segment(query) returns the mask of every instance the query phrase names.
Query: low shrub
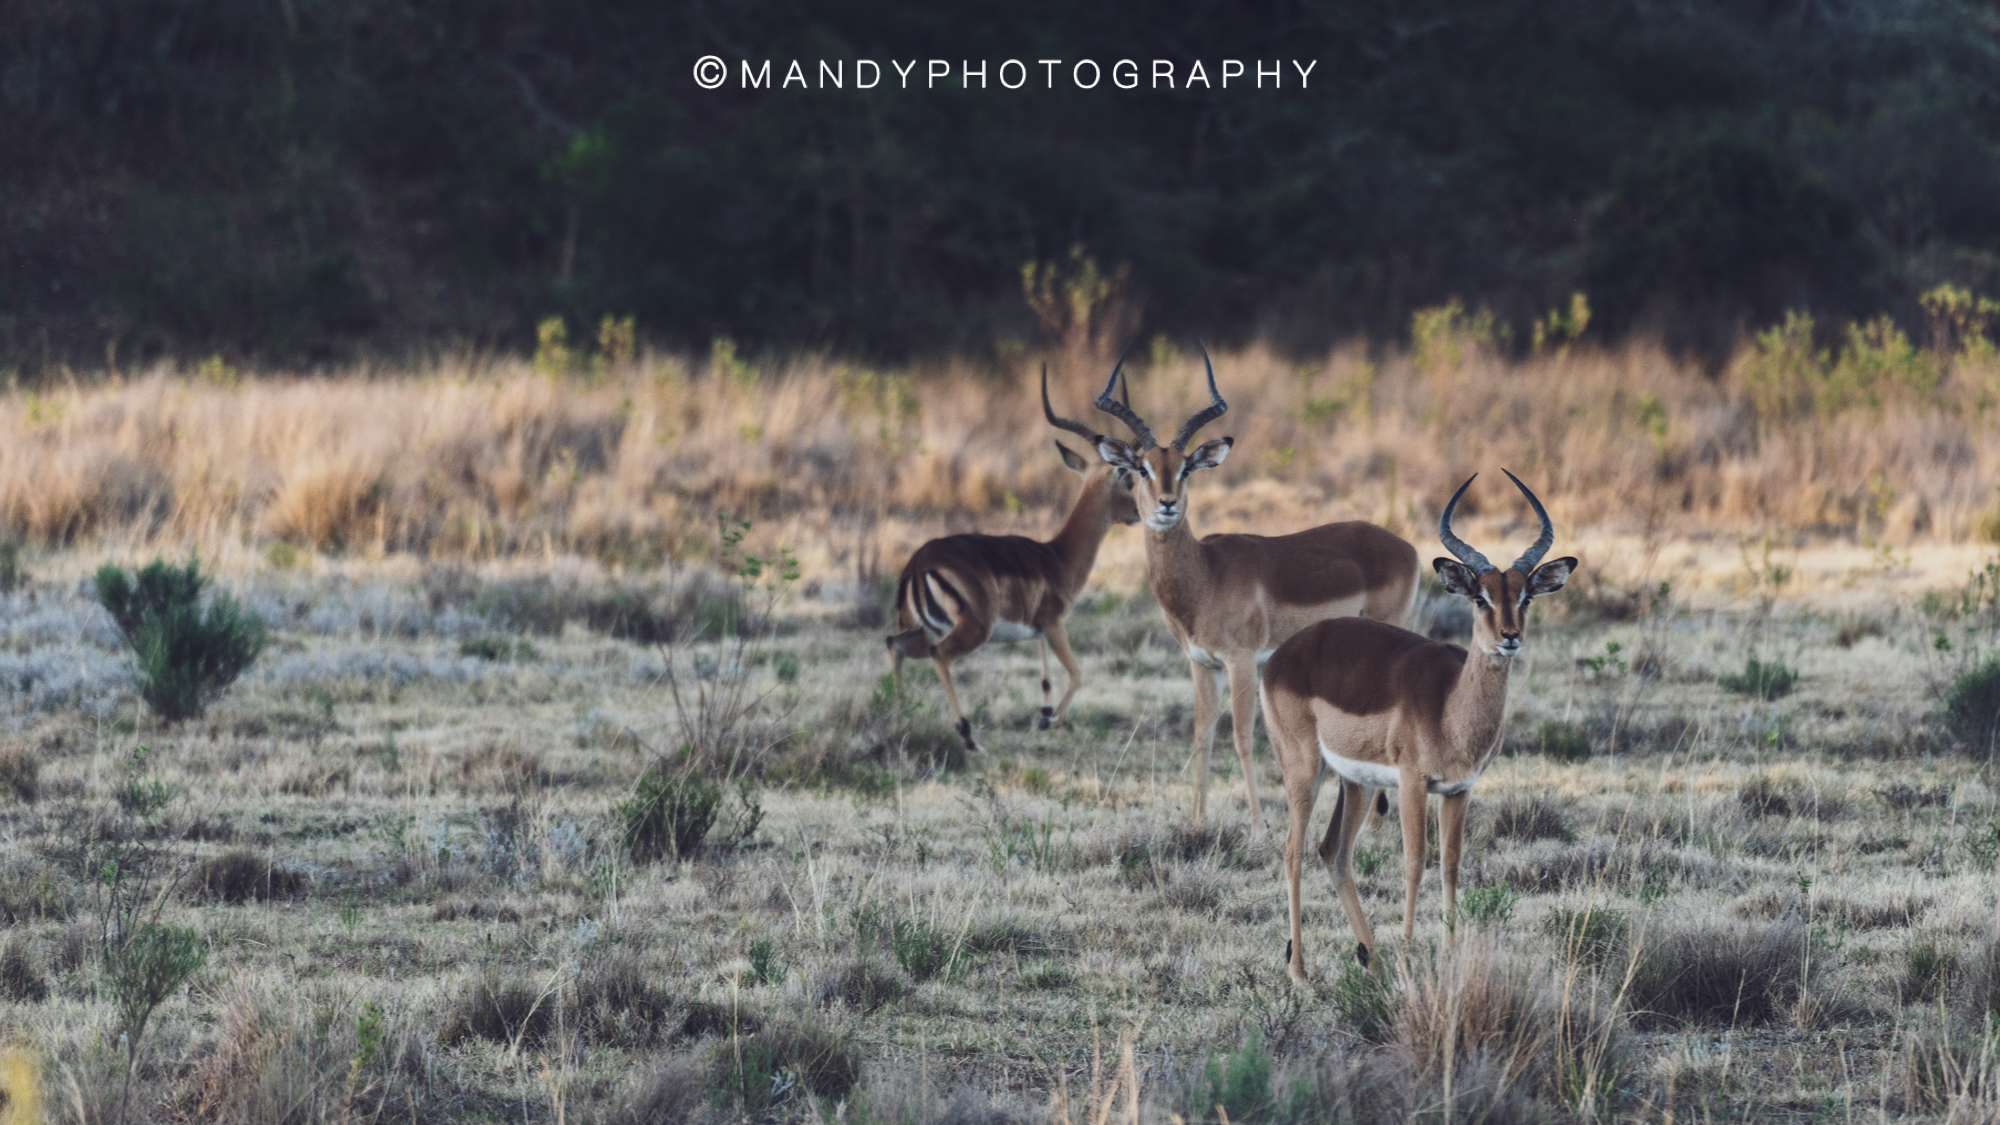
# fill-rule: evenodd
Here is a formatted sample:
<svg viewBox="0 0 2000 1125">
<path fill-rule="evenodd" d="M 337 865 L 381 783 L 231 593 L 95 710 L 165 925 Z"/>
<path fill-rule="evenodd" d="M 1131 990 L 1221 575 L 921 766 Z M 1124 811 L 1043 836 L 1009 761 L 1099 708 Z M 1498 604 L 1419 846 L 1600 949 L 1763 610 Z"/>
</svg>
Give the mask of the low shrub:
<svg viewBox="0 0 2000 1125">
<path fill-rule="evenodd" d="M 952 958 L 954 943 L 951 935 L 927 920 L 917 919 L 895 920 L 890 929 L 891 948 L 896 961 L 911 978 L 919 982 L 930 980 L 947 970 Z"/>
<path fill-rule="evenodd" d="M 178 569 L 157 558 L 134 576 L 109 563 L 98 571 L 95 579 L 98 598 L 113 617 L 137 658 L 141 696 L 158 716 L 170 723 L 196 717 L 259 657 L 266 640 L 263 622 L 224 592 L 209 597 L 205 611 L 201 602 L 209 580 L 200 574 L 198 560 Z"/>
<path fill-rule="evenodd" d="M 4 792 L 24 803 L 34 803 L 40 794 L 39 773 L 39 760 L 31 749 L 24 745 L 15 745 L 0 751 L 0 792 Z"/>
<path fill-rule="evenodd" d="M 780 985 L 787 979 L 789 967 L 778 959 L 774 942 L 769 939 L 759 939 L 751 943 L 748 953 L 753 980 L 762 985 Z"/>
<path fill-rule="evenodd" d="M 1563 955 L 1571 959 L 1592 964 L 1606 964 L 1624 953 L 1630 930 L 1630 916 L 1624 911 L 1593 905 L 1581 909 L 1558 907 L 1546 917 L 1543 931 L 1561 940 Z"/>
<path fill-rule="evenodd" d="M 841 1006 L 853 1011 L 871 1013 L 886 1005 L 900 1000 L 905 990 L 904 982 L 893 970 L 885 968 L 864 957 L 830 971 L 821 977 L 814 991 L 815 1002 L 821 1007 Z"/>
<path fill-rule="evenodd" d="M 1395 994 L 1387 978 L 1363 966 L 1351 956 L 1342 957 L 1342 973 L 1333 981 L 1331 1002 L 1343 1025 L 1364 1041 L 1377 1043 L 1386 1041 L 1393 1009 Z"/>
<path fill-rule="evenodd" d="M 1935 932 L 1916 936 L 1905 950 L 1903 968 L 1898 984 L 1898 996 L 1904 1002 L 1933 1002 L 1940 998 L 1961 974 L 1958 959 L 1947 943 Z"/>
<path fill-rule="evenodd" d="M 1201 1104 L 1190 1107 L 1193 1120 L 1204 1120 L 1217 1106 L 1226 1111 L 1230 1122 L 1262 1120 L 1272 1108 L 1271 1055 L 1263 1049 L 1258 1031 L 1253 1027 L 1237 1051 L 1208 1056 L 1203 1071 L 1203 1080 L 1199 1085 L 1203 1100 Z"/>
<path fill-rule="evenodd" d="M 1717 682 L 1724 690 L 1765 700 L 1776 700 L 1791 693 L 1799 677 L 1796 670 L 1776 660 L 1762 662 L 1754 652 L 1747 658 L 1743 673 L 1725 673 L 1717 677 Z"/>
<path fill-rule="evenodd" d="M 468 638 L 460 642 L 458 649 L 460 655 L 496 662 L 523 662 L 535 659 L 538 653 L 534 645 L 524 638 L 513 639 L 490 637 Z"/>
<path fill-rule="evenodd" d="M 674 1023 L 676 1006 L 671 997 L 654 983 L 653 976 L 635 955 L 618 946 L 592 955 L 581 968 L 573 984 L 576 1026 L 594 1042 L 633 1047 L 655 1043 L 680 1026 Z"/>
<path fill-rule="evenodd" d="M 438 1034 L 440 1043 L 448 1047 L 475 1038 L 510 1047 L 517 1041 L 524 1046 L 539 1045 L 555 1028 L 557 1000 L 552 993 L 535 987 L 521 979 L 504 979 L 491 972 L 483 972 L 463 986 L 449 1007 Z"/>
<path fill-rule="evenodd" d="M 46 998 L 48 992 L 47 979 L 31 955 L 25 934 L 17 932 L 8 938 L 4 948 L 0 948 L 0 996 L 16 1002 L 38 1003 Z"/>
<path fill-rule="evenodd" d="M 1493 838 L 1526 841 L 1550 839 L 1566 842 L 1574 841 L 1576 837 L 1565 815 L 1555 802 L 1545 797 L 1510 797 L 1502 799 L 1495 807 L 1491 821 Z"/>
<path fill-rule="evenodd" d="M 1661 929 L 1644 936 L 1628 991 L 1628 1003 L 1636 1021 L 1648 1026 L 1687 1024 L 1738 1026 L 1769 1022 L 1783 1012 L 1796 997 L 1801 982 L 1807 936 L 1801 925 L 1787 921 L 1764 925 L 1708 924 Z"/>
<path fill-rule="evenodd" d="M 1478 888 L 1467 891 L 1459 899 L 1458 908 L 1469 924 L 1476 926 L 1493 926 L 1503 924 L 1511 919 L 1520 896 L 1511 887 L 1500 885 Z"/>
<path fill-rule="evenodd" d="M 250 850 L 237 848 L 203 860 L 195 869 L 190 884 L 196 900 L 206 902 L 239 903 L 289 898 L 303 891 L 305 880 L 299 873 L 274 866 L 264 857 Z"/>
<path fill-rule="evenodd" d="M 1946 731 L 1957 743 L 1972 753 L 1991 757 L 2000 743 L 2000 656 L 1995 656 L 1976 667 L 1957 676 L 1949 686 L 1939 707 L 1939 714 Z"/>
<path fill-rule="evenodd" d="M 755 1119 L 777 1110 L 790 1092 L 795 1090 L 824 1098 L 840 1099 L 853 1090 L 861 1076 L 861 1061 L 847 1037 L 810 1018 L 791 1017 L 773 1021 L 753 1035 L 718 1045 L 714 1053 L 713 1085 L 727 1100 Z"/>
<path fill-rule="evenodd" d="M 1537 727 L 1529 748 L 1530 752 L 1539 753 L 1553 761 L 1570 763 L 1588 760 L 1593 754 L 1592 742 L 1587 732 L 1577 724 L 1545 719 Z"/>
<path fill-rule="evenodd" d="M 724 796 L 721 787 L 692 772 L 673 771 L 656 767 L 648 769 L 636 782 L 632 798 L 616 807 L 623 826 L 625 844 L 634 861 L 644 863 L 664 858 L 675 860 L 691 856 L 700 848 L 714 824 Z"/>
</svg>

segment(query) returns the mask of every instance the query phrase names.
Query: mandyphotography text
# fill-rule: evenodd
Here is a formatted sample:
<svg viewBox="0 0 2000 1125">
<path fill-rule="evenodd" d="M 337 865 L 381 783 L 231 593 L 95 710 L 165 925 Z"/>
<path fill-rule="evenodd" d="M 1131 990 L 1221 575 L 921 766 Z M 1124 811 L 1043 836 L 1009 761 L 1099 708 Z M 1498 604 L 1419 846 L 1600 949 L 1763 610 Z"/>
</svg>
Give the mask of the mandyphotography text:
<svg viewBox="0 0 2000 1125">
<path fill-rule="evenodd" d="M 716 55 L 705 55 L 694 63 L 693 79 L 704 90 L 733 85 L 741 89 L 1002 89 L 1006 90 L 1074 88 L 1088 91 L 1105 87 L 1127 90 L 1307 89 L 1318 59 L 1119 60 L 1103 63 L 1093 59 L 919 60 L 737 60 L 734 65 Z"/>
</svg>

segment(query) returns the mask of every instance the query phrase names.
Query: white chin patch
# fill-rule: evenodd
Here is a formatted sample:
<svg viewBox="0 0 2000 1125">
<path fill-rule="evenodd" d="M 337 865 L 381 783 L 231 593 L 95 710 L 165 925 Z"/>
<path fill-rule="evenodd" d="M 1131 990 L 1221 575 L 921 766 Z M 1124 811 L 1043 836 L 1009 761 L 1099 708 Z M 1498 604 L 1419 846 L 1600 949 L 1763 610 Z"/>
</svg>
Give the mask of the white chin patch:
<svg viewBox="0 0 2000 1125">
<path fill-rule="evenodd" d="M 1179 513 L 1169 517 L 1163 517 L 1156 514 L 1147 517 L 1145 523 L 1150 529 L 1164 531 L 1176 525 L 1180 518 Z"/>
</svg>

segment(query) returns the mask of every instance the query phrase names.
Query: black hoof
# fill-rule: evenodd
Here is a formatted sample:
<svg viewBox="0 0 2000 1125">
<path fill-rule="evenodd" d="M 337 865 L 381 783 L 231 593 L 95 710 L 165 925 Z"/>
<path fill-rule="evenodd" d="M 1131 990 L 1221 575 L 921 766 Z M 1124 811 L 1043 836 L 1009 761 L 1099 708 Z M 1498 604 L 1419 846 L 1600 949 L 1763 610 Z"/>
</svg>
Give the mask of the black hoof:
<svg viewBox="0 0 2000 1125">
<path fill-rule="evenodd" d="M 1362 968 L 1367 968 L 1370 963 L 1370 953 L 1368 947 L 1362 943 L 1357 943 L 1356 957 L 1359 964 Z"/>
<path fill-rule="evenodd" d="M 976 748 L 971 731 L 971 725 L 968 719 L 960 719 L 956 726 L 956 731 L 963 739 L 969 748 Z"/>
<path fill-rule="evenodd" d="M 1381 817 L 1387 817 L 1389 810 L 1389 803 L 1386 796 L 1386 792 L 1378 792 L 1375 803 L 1377 815 Z"/>
<path fill-rule="evenodd" d="M 1288 967 L 1292 959 L 1292 941 L 1288 938 L 1285 943 L 1284 960 Z"/>
<path fill-rule="evenodd" d="M 1054 719 L 1054 710 L 1050 707 L 1043 707 L 1039 716 L 1037 726 L 1037 730 L 1047 730 L 1052 726 Z"/>
</svg>

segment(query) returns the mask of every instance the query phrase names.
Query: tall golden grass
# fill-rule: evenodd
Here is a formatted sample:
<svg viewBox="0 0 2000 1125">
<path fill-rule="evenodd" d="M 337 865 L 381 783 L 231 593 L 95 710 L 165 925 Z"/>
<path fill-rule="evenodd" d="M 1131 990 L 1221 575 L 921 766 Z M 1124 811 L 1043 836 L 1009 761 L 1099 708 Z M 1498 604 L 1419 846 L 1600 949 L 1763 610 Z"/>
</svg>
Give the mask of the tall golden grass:
<svg viewBox="0 0 2000 1125">
<path fill-rule="evenodd" d="M 525 362 L 446 360 L 418 373 L 224 379 L 167 370 L 0 395 L 0 536 L 51 547 L 258 549 L 277 541 L 324 553 L 484 559 L 526 554 L 579 554 L 634 567 L 708 551 L 718 509 L 779 525 L 794 544 L 824 541 L 828 558 L 873 558 L 949 528 L 1046 528 L 1072 493 L 1037 403 L 1037 360 L 995 371 L 966 364 L 890 372 L 812 356 L 755 368 L 725 349 L 704 360 L 642 355 L 592 375 L 554 376 Z M 1198 528 L 1282 531 L 1331 518 L 1369 518 L 1415 535 L 1466 474 L 1505 466 L 1532 482 L 1566 532 L 1582 527 L 1682 536 L 1795 533 L 1900 546 L 1993 538 L 2000 462 L 1993 403 L 2000 372 L 1989 353 L 1936 359 L 1926 380 L 1882 378 L 1878 393 L 1821 396 L 1822 409 L 1796 409 L 1800 394 L 1773 394 L 1773 380 L 1811 381 L 1771 338 L 1750 346 L 1719 379 L 1643 344 L 1509 361 L 1472 338 L 1373 359 L 1358 346 L 1300 364 L 1257 346 L 1215 360 L 1230 413 L 1207 432 L 1236 436 L 1234 452 L 1200 496 Z M 1202 403 L 1201 360 L 1161 344 L 1130 367 L 1135 407 L 1165 433 Z M 1089 408 L 1109 363 L 1071 356 L 1050 364 L 1058 411 L 1110 428 L 1113 421 Z M 1467 514 L 1487 502 L 1512 519 L 1515 497 L 1474 490 Z"/>
</svg>

